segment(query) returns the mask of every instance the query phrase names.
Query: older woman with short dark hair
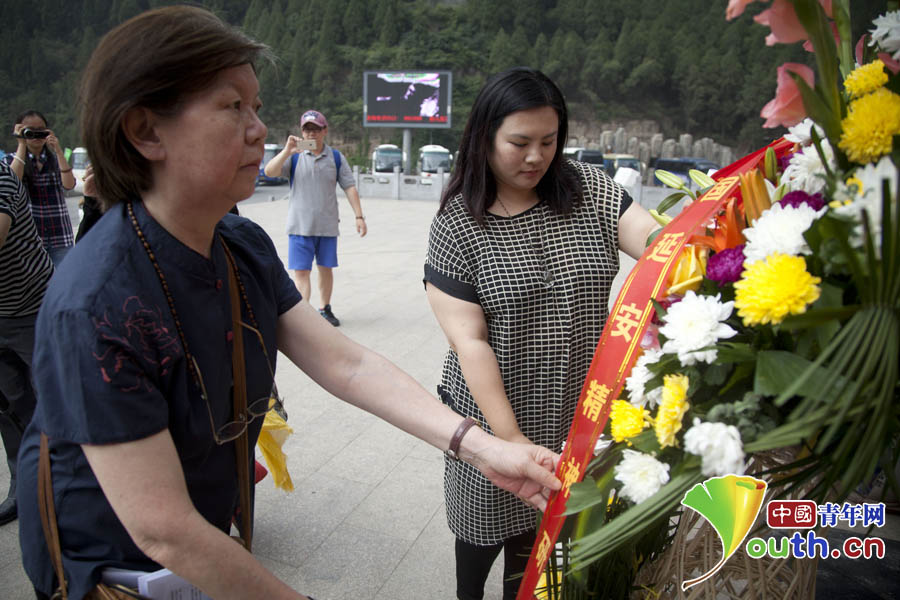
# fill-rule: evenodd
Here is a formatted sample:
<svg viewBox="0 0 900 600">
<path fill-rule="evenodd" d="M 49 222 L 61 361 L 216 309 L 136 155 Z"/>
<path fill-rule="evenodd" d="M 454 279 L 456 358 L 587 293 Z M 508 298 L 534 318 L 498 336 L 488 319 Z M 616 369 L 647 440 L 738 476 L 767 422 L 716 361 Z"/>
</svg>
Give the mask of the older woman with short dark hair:
<svg viewBox="0 0 900 600">
<path fill-rule="evenodd" d="M 20 451 L 18 495 L 23 562 L 40 598 L 64 589 L 72 599 L 116 592 L 100 585 L 103 571 L 111 567 L 149 571 L 165 566 L 215 598 L 305 598 L 271 575 L 248 551 L 252 535 L 252 489 L 248 478 L 263 414 L 279 402 L 273 378 L 278 350 L 335 396 L 371 412 L 470 463 L 535 506 L 545 506 L 549 490 L 560 487 L 551 472 L 557 455 L 533 445 L 511 444 L 490 436 L 442 405 L 391 363 L 340 334 L 301 300 L 268 238 L 255 223 L 227 213 L 236 203 L 252 194 L 268 129 L 259 119 L 260 91 L 253 64 L 267 50 L 200 8 L 172 7 L 146 12 L 112 30 L 98 45 L 84 73 L 82 130 L 106 213 L 67 258 L 67 268 L 52 281 L 38 319 L 34 371 L 39 402 Z M 244 542 L 238 545 L 227 535 L 235 519 Z"/>
</svg>

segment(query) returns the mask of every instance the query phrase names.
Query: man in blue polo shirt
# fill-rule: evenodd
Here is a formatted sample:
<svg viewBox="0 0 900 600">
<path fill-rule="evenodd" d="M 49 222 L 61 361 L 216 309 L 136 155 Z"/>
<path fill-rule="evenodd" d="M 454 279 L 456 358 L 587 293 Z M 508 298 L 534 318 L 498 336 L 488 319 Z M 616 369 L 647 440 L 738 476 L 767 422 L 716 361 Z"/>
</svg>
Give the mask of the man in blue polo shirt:
<svg viewBox="0 0 900 600">
<path fill-rule="evenodd" d="M 339 218 L 336 190 L 336 183 L 343 189 L 354 213 L 356 229 L 360 236 L 366 236 L 367 229 L 352 171 L 342 154 L 324 143 L 328 128 L 326 117 L 318 111 L 310 110 L 302 114 L 300 121 L 302 139 L 289 134 L 283 150 L 264 167 L 266 175 L 287 177 L 291 180 L 287 226 L 289 241 L 288 266 L 297 288 L 304 300 L 309 301 L 311 291 L 310 274 L 314 258 L 317 266 L 321 306 L 319 313 L 335 327 L 341 323 L 334 315 L 330 305 L 333 286 L 333 268 L 337 267 L 337 242 Z M 304 142 L 310 146 L 314 145 L 312 149 L 304 148 Z"/>
</svg>

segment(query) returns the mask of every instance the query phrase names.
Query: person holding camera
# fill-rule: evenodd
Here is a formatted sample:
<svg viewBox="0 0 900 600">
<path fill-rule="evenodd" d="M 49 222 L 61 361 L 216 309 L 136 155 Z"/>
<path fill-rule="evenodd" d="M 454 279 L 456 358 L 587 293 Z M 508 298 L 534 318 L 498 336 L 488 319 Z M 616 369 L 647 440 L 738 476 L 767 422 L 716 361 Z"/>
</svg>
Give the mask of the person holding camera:
<svg viewBox="0 0 900 600">
<path fill-rule="evenodd" d="M 14 173 L 24 184 L 30 198 L 32 213 L 38 233 L 53 263 L 57 267 L 74 243 L 74 234 L 65 199 L 65 191 L 75 188 L 75 178 L 67 161 L 62 147 L 43 114 L 35 110 L 27 110 L 16 118 L 13 134 L 18 143 L 15 153 L 7 155 L 4 159 Z"/>
<path fill-rule="evenodd" d="M 333 289 L 333 269 L 337 267 L 337 237 L 339 233 L 339 217 L 336 184 L 343 189 L 354 214 L 356 230 L 362 238 L 367 234 L 367 228 L 353 174 L 345 156 L 325 143 L 329 125 L 324 115 L 317 110 L 307 110 L 300 118 L 301 137 L 289 135 L 283 150 L 266 164 L 265 173 L 269 176 L 290 177 L 290 186 L 287 231 L 289 237 L 288 268 L 292 273 L 295 284 L 303 299 L 309 302 L 311 291 L 310 277 L 313 259 L 317 264 L 320 301 L 319 313 L 333 326 L 338 327 L 341 321 L 333 314 L 330 303 Z"/>
</svg>

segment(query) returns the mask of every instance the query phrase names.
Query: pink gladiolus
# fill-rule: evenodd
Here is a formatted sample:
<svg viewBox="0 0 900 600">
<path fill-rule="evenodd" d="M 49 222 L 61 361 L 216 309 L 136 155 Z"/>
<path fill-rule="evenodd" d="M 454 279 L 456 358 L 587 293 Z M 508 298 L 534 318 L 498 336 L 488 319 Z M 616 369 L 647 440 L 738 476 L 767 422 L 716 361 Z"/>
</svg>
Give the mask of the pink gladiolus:
<svg viewBox="0 0 900 600">
<path fill-rule="evenodd" d="M 757 0 L 729 0 L 729 3 L 726 9 L 726 20 L 731 20 L 741 15 L 744 11 L 747 5 Z"/>
<path fill-rule="evenodd" d="M 771 7 L 753 18 L 755 22 L 770 27 L 771 32 L 766 38 L 766 45 L 772 45 L 779 43 L 791 43 L 808 39 L 807 34 L 798 19 L 792 3 L 788 0 L 774 0 Z M 832 13 L 832 0 L 819 0 L 829 18 Z"/>
<path fill-rule="evenodd" d="M 858 65 L 863 65 L 865 46 L 868 40 L 868 34 L 863 34 L 858 41 L 855 47 L 855 60 Z"/>
<path fill-rule="evenodd" d="M 800 76 L 811 88 L 814 83 L 814 73 L 808 66 L 797 63 L 786 63 L 777 68 L 777 86 L 775 98 L 765 105 L 760 114 L 766 121 L 762 127 L 771 128 L 781 126 L 790 127 L 795 125 L 801 121 L 807 116 L 804 108 L 800 91 L 796 83 L 789 73 L 793 72 Z"/>
</svg>

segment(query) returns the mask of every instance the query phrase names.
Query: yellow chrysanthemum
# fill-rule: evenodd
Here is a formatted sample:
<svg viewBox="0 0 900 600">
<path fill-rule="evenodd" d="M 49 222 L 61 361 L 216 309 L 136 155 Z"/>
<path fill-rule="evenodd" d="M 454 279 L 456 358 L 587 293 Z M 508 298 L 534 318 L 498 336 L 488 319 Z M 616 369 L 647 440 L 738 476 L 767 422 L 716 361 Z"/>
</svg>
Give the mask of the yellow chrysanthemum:
<svg viewBox="0 0 900 600">
<path fill-rule="evenodd" d="M 658 442 L 662 448 L 677 445 L 676 434 L 682 427 L 682 420 L 690 405 L 687 401 L 687 393 L 689 385 L 689 380 L 687 376 L 680 374 L 665 376 L 661 400 L 657 416 L 654 422 L 654 428 Z"/>
<path fill-rule="evenodd" d="M 781 323 L 788 314 L 799 314 L 805 312 L 807 306 L 819 298 L 821 291 L 817 285 L 822 279 L 809 274 L 806 269 L 806 263 L 802 257 L 772 253 L 764 260 L 757 261 L 749 265 L 743 272 L 740 280 L 734 284 L 735 292 L 735 307 L 745 326 L 770 323 L 776 324 Z"/>
<path fill-rule="evenodd" d="M 859 67 L 849 74 L 844 83 L 845 88 L 852 98 L 858 98 L 864 95 L 872 92 L 885 85 L 888 81 L 888 76 L 886 72 L 884 63 L 880 60 L 876 60 L 871 63 Z"/>
<path fill-rule="evenodd" d="M 620 400 L 615 400 L 612 405 L 610 414 L 611 426 L 611 436 L 615 442 L 621 442 L 637 435 L 648 426 L 646 418 L 649 416 L 649 412 L 626 401 Z"/>
<path fill-rule="evenodd" d="M 847 155 L 850 160 L 859 164 L 873 163 L 892 149 L 892 136 L 900 134 L 900 96 L 883 87 L 851 102 L 847 115 L 842 122 L 843 131 L 838 145 Z"/>
</svg>

